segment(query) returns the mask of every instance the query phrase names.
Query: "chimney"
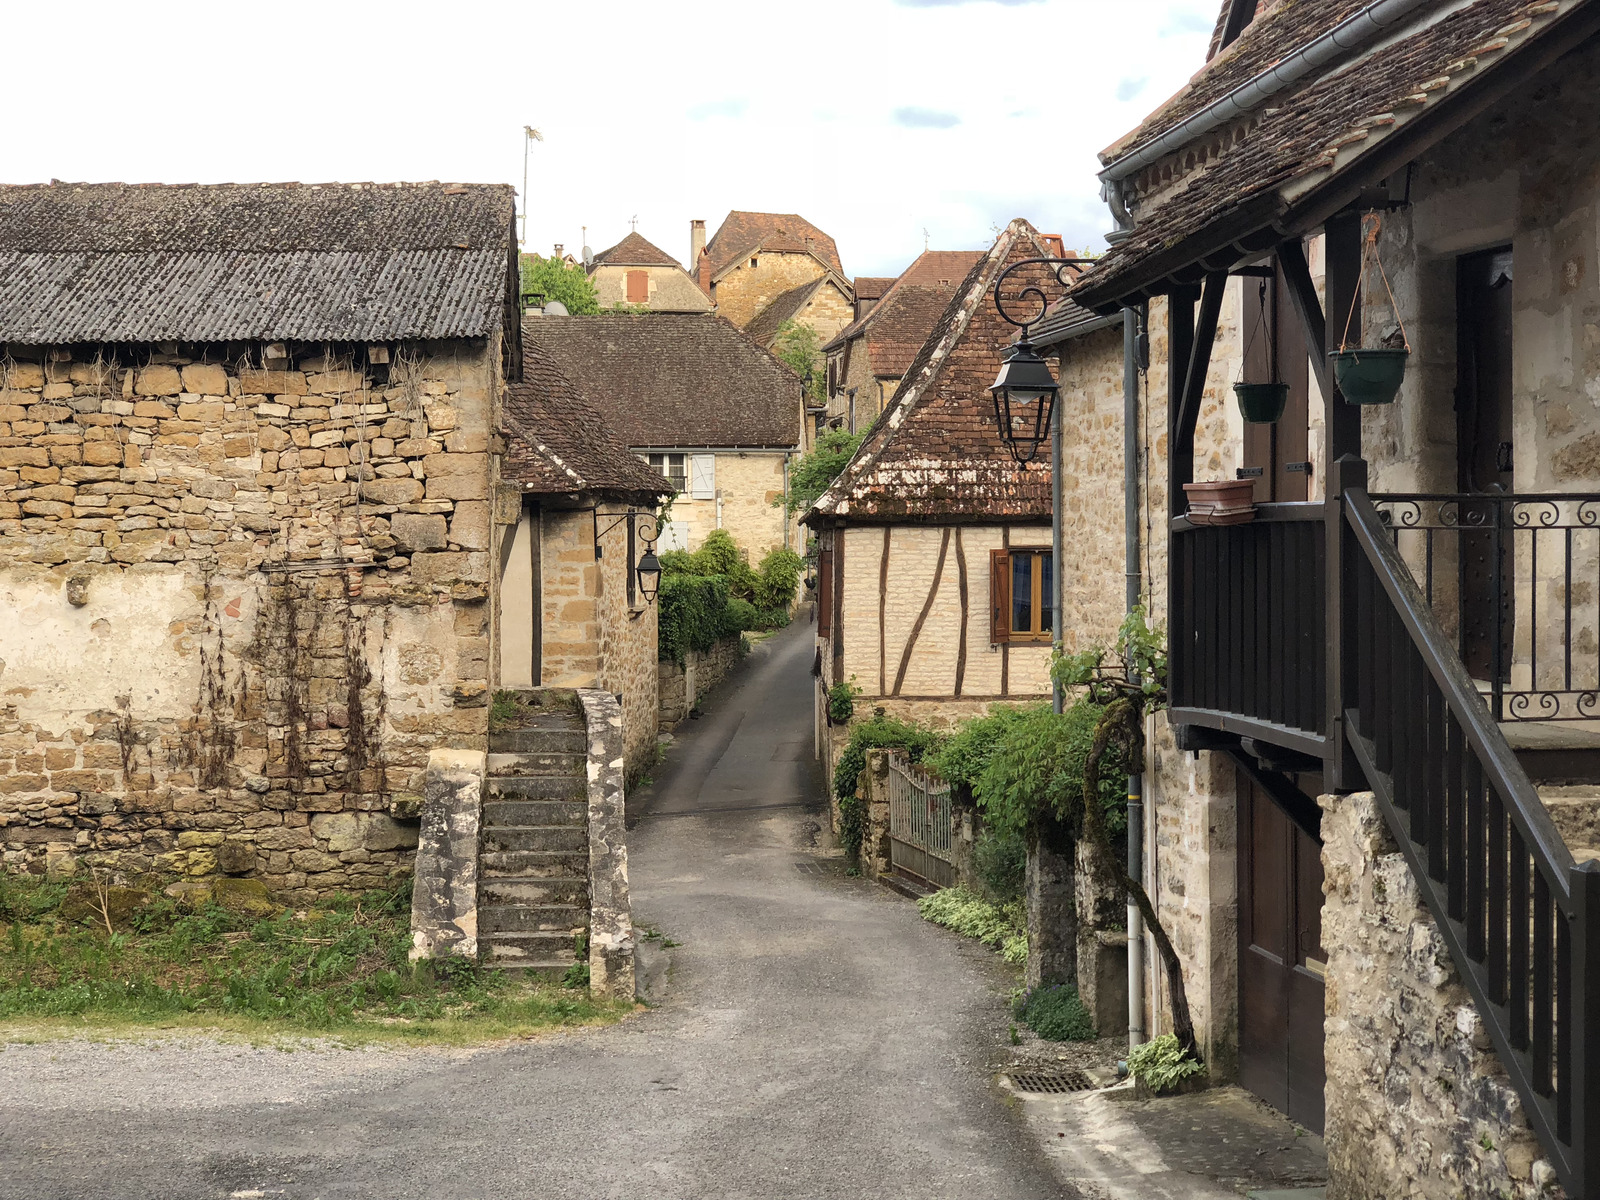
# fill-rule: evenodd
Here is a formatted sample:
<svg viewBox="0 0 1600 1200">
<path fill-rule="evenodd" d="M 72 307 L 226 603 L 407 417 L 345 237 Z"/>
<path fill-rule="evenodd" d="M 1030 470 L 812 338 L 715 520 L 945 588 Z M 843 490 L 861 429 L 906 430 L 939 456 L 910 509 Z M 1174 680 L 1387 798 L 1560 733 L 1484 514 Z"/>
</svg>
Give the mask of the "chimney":
<svg viewBox="0 0 1600 1200">
<path fill-rule="evenodd" d="M 553 258 L 558 262 L 562 260 L 564 255 L 564 245 L 560 243 L 555 243 L 553 249 Z"/>
<path fill-rule="evenodd" d="M 690 271 L 699 274 L 699 259 L 706 243 L 705 230 L 705 221 L 701 219 L 692 219 L 691 223 L 690 250 L 688 265 Z"/>
</svg>

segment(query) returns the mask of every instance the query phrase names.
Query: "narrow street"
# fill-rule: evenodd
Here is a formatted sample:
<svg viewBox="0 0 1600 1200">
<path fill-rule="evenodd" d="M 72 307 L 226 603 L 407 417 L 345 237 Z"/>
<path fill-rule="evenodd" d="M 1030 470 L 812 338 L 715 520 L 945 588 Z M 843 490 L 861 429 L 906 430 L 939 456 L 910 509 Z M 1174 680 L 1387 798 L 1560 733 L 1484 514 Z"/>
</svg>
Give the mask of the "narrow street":
<svg viewBox="0 0 1600 1200">
<path fill-rule="evenodd" d="M 153 1044 L 59 1042 L 7 1047 L 0 1055 L 0 1197 L 45 1198 L 403 1197 L 490 1198 L 938 1198 L 1037 1200 L 1063 1195 L 992 1081 L 991 1064 L 1003 1058 L 1005 975 L 993 954 L 922 922 L 909 902 L 811 855 L 822 794 L 810 747 L 811 628 L 801 623 L 765 643 L 682 733 L 656 784 L 638 797 L 630 848 L 635 921 L 676 941 L 663 1003 L 619 1027 L 479 1050 L 280 1050 L 181 1038 Z"/>
</svg>

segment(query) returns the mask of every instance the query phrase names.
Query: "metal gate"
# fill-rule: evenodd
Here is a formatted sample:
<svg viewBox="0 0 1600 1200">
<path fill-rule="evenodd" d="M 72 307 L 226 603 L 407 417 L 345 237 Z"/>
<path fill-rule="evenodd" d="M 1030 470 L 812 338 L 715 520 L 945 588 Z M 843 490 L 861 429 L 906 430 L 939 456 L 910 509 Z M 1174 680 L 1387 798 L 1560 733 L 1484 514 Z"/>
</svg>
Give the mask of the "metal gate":
<svg viewBox="0 0 1600 1200">
<path fill-rule="evenodd" d="M 950 784 L 935 779 L 899 756 L 891 755 L 889 761 L 890 866 L 892 870 L 915 876 L 938 887 L 952 886 L 957 880 L 952 858 L 953 830 Z"/>
</svg>

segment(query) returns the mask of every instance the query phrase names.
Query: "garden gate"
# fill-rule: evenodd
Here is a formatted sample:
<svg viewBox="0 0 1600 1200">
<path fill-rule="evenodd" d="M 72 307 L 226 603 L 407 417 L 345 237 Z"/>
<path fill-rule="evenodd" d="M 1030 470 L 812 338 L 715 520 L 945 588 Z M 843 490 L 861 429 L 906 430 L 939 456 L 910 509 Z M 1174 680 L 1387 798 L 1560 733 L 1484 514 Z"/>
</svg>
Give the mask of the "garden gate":
<svg viewBox="0 0 1600 1200">
<path fill-rule="evenodd" d="M 894 871 L 916 877 L 938 887 L 953 886 L 956 881 L 956 871 L 952 860 L 953 828 L 950 785 L 933 777 L 899 755 L 889 755 L 890 868 Z"/>
</svg>

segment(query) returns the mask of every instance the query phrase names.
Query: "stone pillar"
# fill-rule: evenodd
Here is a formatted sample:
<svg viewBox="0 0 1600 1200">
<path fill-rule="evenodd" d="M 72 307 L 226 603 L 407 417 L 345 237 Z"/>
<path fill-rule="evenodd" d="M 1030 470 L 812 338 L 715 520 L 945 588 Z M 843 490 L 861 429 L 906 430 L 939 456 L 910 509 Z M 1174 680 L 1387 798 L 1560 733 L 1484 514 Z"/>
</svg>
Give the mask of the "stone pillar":
<svg viewBox="0 0 1600 1200">
<path fill-rule="evenodd" d="M 1047 818 L 1030 838 L 1026 863 L 1026 908 L 1029 949 L 1024 982 L 1030 988 L 1050 982 L 1077 983 L 1077 925 L 1074 891 L 1074 853 L 1072 840 L 1058 823 Z"/>
<path fill-rule="evenodd" d="M 860 865 L 863 874 L 873 878 L 889 873 L 892 867 L 889 840 L 889 760 L 888 751 L 868 751 L 866 769 L 862 774 L 858 793 L 861 797 L 865 813 L 865 824 Z"/>
<path fill-rule="evenodd" d="M 622 709 L 611 693 L 596 689 L 579 689 L 587 727 L 587 761 L 586 770 L 589 819 L 590 930 L 589 935 L 590 986 L 592 994 L 632 1000 L 635 996 L 634 951 L 628 878 L 624 788 L 625 754 Z"/>
<path fill-rule="evenodd" d="M 408 956 L 413 960 L 454 955 L 475 959 L 478 952 L 477 894 L 479 835 L 486 754 L 475 750 L 437 749 L 430 752 L 426 772 L 413 891 L 412 946 Z"/>
<path fill-rule="evenodd" d="M 1080 996 L 1102 1036 L 1128 1027 L 1127 934 L 1114 928 L 1126 922 L 1126 905 L 1119 886 L 1107 870 L 1104 858 L 1090 843 L 1081 841 L 1075 844 L 1076 877 L 1074 883 L 1077 923 L 1076 967 Z"/>
</svg>

